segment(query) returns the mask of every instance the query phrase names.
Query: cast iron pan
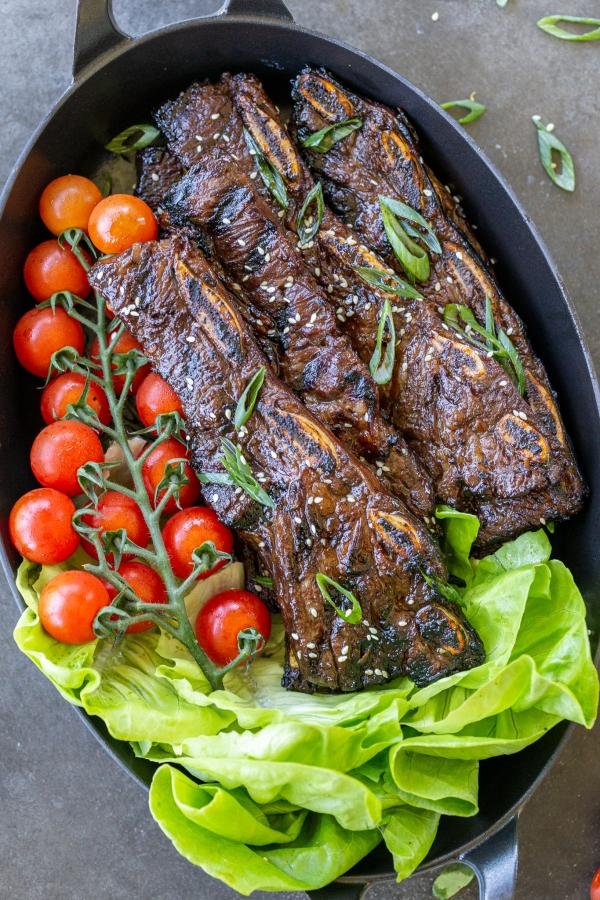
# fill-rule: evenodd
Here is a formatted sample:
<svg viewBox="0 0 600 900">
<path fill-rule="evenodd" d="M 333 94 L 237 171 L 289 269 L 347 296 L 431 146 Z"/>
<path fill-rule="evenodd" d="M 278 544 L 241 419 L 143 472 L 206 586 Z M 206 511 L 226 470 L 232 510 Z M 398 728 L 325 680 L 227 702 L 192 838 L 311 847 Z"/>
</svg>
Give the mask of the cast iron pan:
<svg viewBox="0 0 600 900">
<path fill-rule="evenodd" d="M 41 237 L 37 224 L 37 197 L 51 178 L 69 171 L 93 171 L 104 141 L 132 122 L 147 120 L 150 110 L 198 77 L 215 76 L 225 69 L 254 71 L 278 100 L 285 100 L 290 79 L 305 63 L 324 65 L 352 88 L 391 105 L 402 106 L 420 131 L 427 160 L 462 194 L 469 219 L 479 225 L 481 240 L 497 259 L 500 282 L 527 326 L 534 347 L 546 365 L 591 494 L 585 511 L 555 534 L 554 551 L 572 570 L 588 604 L 593 647 L 598 643 L 600 563 L 596 540 L 600 529 L 600 473 L 594 455 L 600 445 L 600 393 L 579 325 L 548 252 L 514 194 L 465 131 L 409 82 L 383 65 L 343 43 L 295 26 L 282 0 L 229 0 L 215 17 L 181 23 L 132 41 L 112 24 L 111 0 L 79 0 L 75 46 L 74 81 L 25 149 L 4 192 L 0 222 L 2 320 L 0 324 L 0 458 L 1 470 L 13 474 L 0 485 L 0 512 L 3 522 L 0 561 L 18 603 L 22 605 L 14 586 L 15 557 L 6 536 L 6 516 L 16 497 L 33 486 L 28 464 L 28 449 L 40 424 L 34 381 L 18 370 L 11 348 L 11 329 L 24 308 L 21 267 L 29 247 Z M 435 843 L 423 867 L 428 869 L 450 860 L 462 859 L 475 869 L 483 898 L 503 900 L 514 893 L 517 862 L 516 822 L 520 809 L 556 758 L 570 729 L 561 725 L 520 754 L 481 763 L 480 814 L 471 818 L 444 818 Z M 389 854 L 380 847 L 339 881 L 311 896 L 325 898 L 358 898 L 370 882 L 394 878 Z M 134 757 L 125 744 L 113 740 L 100 722 L 80 715 L 113 757 L 142 785 L 148 787 L 154 766 Z"/>
</svg>

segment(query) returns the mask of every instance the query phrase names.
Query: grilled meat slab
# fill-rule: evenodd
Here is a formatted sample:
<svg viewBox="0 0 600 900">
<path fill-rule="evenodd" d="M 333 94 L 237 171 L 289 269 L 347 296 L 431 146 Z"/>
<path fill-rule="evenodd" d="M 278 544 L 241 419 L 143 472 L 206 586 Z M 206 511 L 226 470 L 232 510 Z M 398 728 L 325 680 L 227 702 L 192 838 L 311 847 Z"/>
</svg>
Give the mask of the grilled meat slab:
<svg viewBox="0 0 600 900">
<path fill-rule="evenodd" d="M 445 283 L 429 303 L 392 297 L 397 339 L 394 373 L 390 382 L 379 387 L 381 406 L 430 472 L 438 500 L 476 514 L 482 523 L 476 546 L 480 553 L 548 519 L 560 519 L 577 510 L 584 492 L 563 432 L 548 426 L 547 407 L 531 401 L 532 373 L 526 399 L 522 398 L 502 366 L 449 329 L 440 313 L 440 305 L 458 298 L 446 296 Z M 194 85 L 158 112 L 157 120 L 164 129 L 170 146 L 186 164 L 215 157 L 234 159 L 235 171 L 252 179 L 255 186 L 262 184 L 243 132 L 245 127 L 266 158 L 279 170 L 287 188 L 288 206 L 283 215 L 265 188 L 262 196 L 290 231 L 296 229 L 298 212 L 314 182 L 273 105 L 254 75 L 224 75 L 217 84 Z M 365 363 L 372 357 L 382 305 L 389 294 L 363 282 L 355 267 L 367 267 L 385 276 L 390 271 L 386 263 L 366 246 L 356 234 L 326 207 L 321 226 L 313 241 L 302 247 L 302 254 L 336 310 L 336 318 Z M 560 422 L 548 387 L 553 422 Z M 445 208 L 458 223 L 459 217 L 448 203 L 444 192 Z M 369 170 L 368 163 L 361 162 L 363 172 Z"/>
<path fill-rule="evenodd" d="M 274 578 L 276 598 L 283 617 L 287 638 L 284 685 L 297 690 L 350 691 L 406 673 L 420 685 L 450 672 L 474 666 L 483 660 L 481 643 L 458 609 L 440 595 L 434 579 L 445 576 L 438 549 L 424 526 L 411 515 L 399 499 L 384 491 L 375 475 L 347 451 L 269 370 L 254 411 L 245 428 L 236 434 L 232 425 L 233 410 L 248 381 L 265 361 L 232 295 L 228 294 L 202 254 L 185 237 L 173 236 L 163 241 L 138 244 L 118 256 L 98 261 L 90 272 L 90 284 L 102 293 L 141 343 L 152 364 L 182 398 L 195 467 L 204 471 L 221 471 L 221 439 L 232 438 L 271 500 L 272 507 L 259 504 L 233 485 L 209 485 L 204 496 L 228 524 L 237 529 L 242 539 L 258 550 Z M 353 592 L 361 605 L 362 619 L 357 625 L 346 622 L 323 597 L 314 578 L 320 571 Z M 332 590 L 340 607 L 345 601 Z"/>
</svg>

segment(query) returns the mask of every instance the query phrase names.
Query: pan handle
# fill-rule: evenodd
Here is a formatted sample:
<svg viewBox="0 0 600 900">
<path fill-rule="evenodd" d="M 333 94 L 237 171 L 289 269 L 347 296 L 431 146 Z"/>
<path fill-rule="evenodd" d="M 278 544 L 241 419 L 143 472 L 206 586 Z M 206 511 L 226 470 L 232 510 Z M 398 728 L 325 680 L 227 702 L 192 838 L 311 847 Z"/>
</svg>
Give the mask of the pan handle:
<svg viewBox="0 0 600 900">
<path fill-rule="evenodd" d="M 80 71 L 102 53 L 129 38 L 118 29 L 114 21 L 112 10 L 112 0 L 78 0 L 74 47 L 73 74 L 75 78 Z"/>
<path fill-rule="evenodd" d="M 220 10 L 218 14 L 248 16 L 289 21 L 293 21 L 292 15 L 287 8 L 283 0 L 226 0 L 223 6 Z"/>
<path fill-rule="evenodd" d="M 497 832 L 482 844 L 462 856 L 461 860 L 473 869 L 478 880 L 480 892 L 480 900 L 511 900 L 515 896 L 518 862 L 518 840 L 517 831 L 518 817 L 516 814 Z"/>
</svg>

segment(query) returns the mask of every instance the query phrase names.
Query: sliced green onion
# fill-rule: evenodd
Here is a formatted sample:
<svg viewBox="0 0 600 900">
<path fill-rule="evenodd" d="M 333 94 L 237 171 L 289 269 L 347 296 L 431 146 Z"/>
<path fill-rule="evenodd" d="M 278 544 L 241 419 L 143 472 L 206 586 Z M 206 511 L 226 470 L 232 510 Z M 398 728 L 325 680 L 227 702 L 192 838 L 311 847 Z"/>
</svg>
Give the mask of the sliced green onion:
<svg viewBox="0 0 600 900">
<path fill-rule="evenodd" d="M 150 124 L 140 124 L 131 126 L 121 132 L 105 145 L 105 149 L 116 154 L 124 154 L 147 147 L 154 143 L 160 135 L 159 129 Z"/>
<path fill-rule="evenodd" d="M 272 588 L 274 584 L 272 577 L 256 575 L 251 580 L 257 584 L 268 588 Z"/>
<path fill-rule="evenodd" d="M 393 198 L 381 195 L 379 201 L 385 231 L 397 259 L 411 278 L 420 281 L 426 281 L 430 273 L 430 263 L 428 254 L 417 241 L 423 242 L 430 251 L 437 254 L 442 254 L 441 246 L 433 230 L 427 221 L 413 208 Z M 411 223 L 419 226 L 422 231 L 417 229 Z"/>
<path fill-rule="evenodd" d="M 235 446 L 229 439 L 223 438 L 222 443 L 223 455 L 221 459 L 222 464 L 226 471 L 225 473 L 202 472 L 197 475 L 202 484 L 237 485 L 250 497 L 262 505 L 273 509 L 275 505 L 271 498 L 254 477 L 250 468 L 244 457 L 240 448 Z"/>
<path fill-rule="evenodd" d="M 380 315 L 375 348 L 372 355 L 369 366 L 371 374 L 375 382 L 380 385 L 386 384 L 391 380 L 394 368 L 396 339 L 392 308 L 389 299 L 386 298 Z M 388 340 L 384 353 L 383 348 L 384 335 L 387 327 L 388 333 Z"/>
<path fill-rule="evenodd" d="M 329 151 L 333 145 L 362 127 L 363 123 L 362 119 L 358 118 L 350 118 L 325 127 L 311 134 L 301 142 L 303 147 L 307 148 L 319 153 L 324 153 Z"/>
<path fill-rule="evenodd" d="M 470 883 L 475 876 L 474 871 L 464 864 L 460 863 L 455 863 L 444 868 L 434 881 L 432 887 L 432 896 L 438 900 L 449 900 Z M 499 4 L 501 0 L 496 0 Z"/>
<path fill-rule="evenodd" d="M 575 175 L 573 158 L 562 142 L 542 122 L 539 116 L 533 116 L 532 119 L 536 127 L 537 133 L 540 159 L 544 169 L 555 185 L 566 191 L 572 192 L 575 188 Z M 552 158 L 553 150 L 557 152 L 560 158 L 560 169 Z"/>
<path fill-rule="evenodd" d="M 319 572 L 315 575 L 315 580 L 320 591 L 325 601 L 329 603 L 343 620 L 351 624 L 356 624 L 360 622 L 362 618 L 362 609 L 359 602 L 354 594 L 345 588 L 336 581 L 323 573 Z M 350 602 L 351 606 L 350 610 L 345 610 L 339 607 L 332 598 L 329 587 L 333 588 L 346 599 Z"/>
<path fill-rule="evenodd" d="M 549 15 L 538 20 L 537 25 L 540 29 L 553 36 L 562 40 L 579 42 L 600 40 L 600 19 L 576 16 L 564 15 Z M 557 26 L 561 22 L 573 23 L 580 25 L 590 25 L 595 27 L 587 31 L 580 33 L 571 32 Z"/>
<path fill-rule="evenodd" d="M 287 190 L 283 179 L 278 169 L 269 161 L 260 148 L 249 131 L 244 130 L 245 137 L 250 153 L 255 159 L 257 170 L 260 175 L 263 182 L 281 208 L 287 209 L 289 203 L 287 195 Z"/>
<path fill-rule="evenodd" d="M 422 295 L 411 285 L 395 274 L 391 274 L 374 268 L 363 266 L 358 266 L 353 268 L 364 282 L 384 292 L 392 294 L 396 296 L 412 299 L 423 299 Z"/>
<path fill-rule="evenodd" d="M 250 417 L 253 411 L 265 379 L 266 370 L 263 365 L 257 370 L 248 383 L 237 403 L 234 418 L 234 425 L 237 431 L 244 426 Z"/>
<path fill-rule="evenodd" d="M 486 112 L 487 108 L 484 104 L 478 102 L 471 99 L 455 100 L 442 103 L 441 106 L 444 110 L 449 110 L 455 108 L 467 109 L 469 113 L 457 119 L 459 123 L 464 125 L 474 121 L 482 116 Z"/>
<path fill-rule="evenodd" d="M 498 6 L 502 8 L 506 7 L 508 0 L 496 0 L 497 7 Z"/>
<path fill-rule="evenodd" d="M 322 186 L 318 181 L 308 193 L 298 214 L 296 229 L 301 245 L 305 245 L 313 239 L 318 232 L 322 222 L 324 211 L 324 202 Z M 315 211 L 310 224 L 307 224 L 308 214 L 313 204 L 315 205 Z"/>
</svg>

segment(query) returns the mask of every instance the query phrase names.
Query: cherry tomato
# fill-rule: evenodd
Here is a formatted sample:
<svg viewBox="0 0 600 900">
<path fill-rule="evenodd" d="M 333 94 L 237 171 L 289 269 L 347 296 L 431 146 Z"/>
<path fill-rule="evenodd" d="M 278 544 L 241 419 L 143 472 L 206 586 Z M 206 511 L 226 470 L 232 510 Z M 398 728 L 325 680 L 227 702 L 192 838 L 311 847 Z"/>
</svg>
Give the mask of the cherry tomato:
<svg viewBox="0 0 600 900">
<path fill-rule="evenodd" d="M 143 353 L 143 349 L 140 344 L 128 331 L 124 331 L 117 341 L 113 352 L 119 354 L 125 354 L 134 348 Z M 136 373 L 131 386 L 131 390 L 134 394 L 150 371 L 150 365 L 143 365 Z M 113 383 L 115 391 L 118 395 L 122 392 L 125 382 L 125 375 L 118 374 L 113 376 Z M 99 359 L 99 348 L 98 339 L 94 337 L 90 350 L 90 354 L 93 359 Z"/>
<path fill-rule="evenodd" d="M 67 413 L 67 408 L 70 404 L 75 405 L 82 395 L 85 387 L 86 381 L 85 377 L 77 373 L 67 372 L 59 375 L 47 384 L 42 393 L 41 400 L 41 413 L 46 424 L 50 424 L 54 421 L 63 418 Z M 101 423 L 108 424 L 111 418 L 108 401 L 104 392 L 97 384 L 89 383 L 86 399 L 87 405 L 95 411 Z"/>
<path fill-rule="evenodd" d="M 80 175 L 65 175 L 55 179 L 48 184 L 42 193 L 39 203 L 39 210 L 42 221 L 49 231 L 56 235 L 69 228 L 76 228 L 87 231 L 89 217 L 93 209 L 102 199 L 102 193 L 92 181 Z"/>
<path fill-rule="evenodd" d="M 63 420 L 54 422 L 42 429 L 33 442 L 30 455 L 31 466 L 34 476 L 45 487 L 54 488 L 70 496 L 82 493 L 77 478 L 77 471 L 79 467 L 90 461 L 101 463 L 104 461 L 104 452 L 97 434 L 92 428 L 80 422 L 72 420 Z"/>
<path fill-rule="evenodd" d="M 147 603 L 161 604 L 168 602 L 167 592 L 163 581 L 156 571 L 145 564 L 136 560 L 122 563 L 117 571 L 132 589 L 140 601 Z M 143 632 L 153 627 L 153 622 L 141 622 L 131 625 L 126 630 L 127 634 Z M 113 586 L 105 582 L 111 601 L 117 596 L 118 592 Z"/>
<path fill-rule="evenodd" d="M 153 504 L 156 488 L 163 478 L 168 464 L 171 460 L 180 459 L 190 459 L 186 448 L 174 438 L 170 438 L 161 443 L 148 455 L 142 466 L 142 475 L 148 496 Z M 184 470 L 185 477 L 189 480 L 187 484 L 181 486 L 179 498 L 179 508 L 190 507 L 198 498 L 200 491 L 200 486 L 197 478 L 190 465 L 186 462 Z M 178 507 L 174 497 L 171 497 L 164 508 L 166 513 L 175 513 Z M 164 493 L 164 488 L 159 494 L 157 500 L 161 499 Z"/>
<path fill-rule="evenodd" d="M 57 640 L 67 644 L 80 644 L 94 641 L 93 623 L 96 615 L 100 609 L 110 604 L 110 599 L 104 583 L 98 578 L 90 573 L 80 570 L 69 570 L 58 575 L 51 579 L 41 592 L 39 600 L 39 617 L 44 630 Z"/>
<path fill-rule="evenodd" d="M 79 537 L 72 525 L 72 517 L 75 511 L 75 507 L 71 499 L 64 494 L 49 488 L 39 488 L 26 493 L 14 504 L 9 517 L 9 529 L 11 540 L 20 554 L 31 561 L 44 565 L 51 565 L 62 562 L 74 553 L 79 545 Z"/>
<path fill-rule="evenodd" d="M 13 341 L 15 352 L 20 363 L 30 373 L 43 378 L 47 376 L 53 354 L 66 346 L 72 346 L 80 354 L 84 353 L 85 337 L 81 324 L 69 316 L 63 308 L 57 308 L 54 312 L 49 308 L 35 308 L 26 312 L 16 324 L 13 334 Z"/>
<path fill-rule="evenodd" d="M 98 530 L 100 534 L 110 531 L 126 530 L 128 538 L 141 547 L 146 547 L 150 540 L 150 534 L 140 508 L 134 500 L 117 491 L 107 491 L 99 500 L 97 510 L 83 517 L 85 522 Z M 86 539 L 81 539 L 86 551 L 95 558 L 96 554 L 93 544 Z M 123 559 L 131 558 L 133 554 L 124 554 Z M 109 553 L 107 559 L 112 560 L 113 554 Z"/>
<path fill-rule="evenodd" d="M 154 373 L 150 373 L 144 379 L 136 392 L 136 408 L 141 422 L 148 427 L 153 425 L 159 415 L 164 413 L 177 412 L 183 416 L 182 405 L 178 395 L 162 377 Z"/>
<path fill-rule="evenodd" d="M 23 271 L 25 283 L 28 290 L 37 302 L 45 301 L 53 294 L 60 291 L 69 291 L 84 299 L 90 292 L 90 286 L 85 271 L 69 247 L 60 247 L 58 240 L 48 240 L 38 245 L 31 250 L 25 262 Z"/>
<path fill-rule="evenodd" d="M 91 213 L 88 224 L 89 234 L 95 246 L 103 253 L 119 253 L 136 243 L 155 240 L 158 234 L 158 223 L 150 207 L 142 199 L 126 194 L 114 194 L 101 200 Z"/>
<path fill-rule="evenodd" d="M 595 873 L 592 880 L 590 888 L 590 900 L 600 900 L 600 868 L 598 868 Z"/>
<path fill-rule="evenodd" d="M 271 618 L 268 608 L 256 595 L 244 590 L 228 590 L 212 597 L 202 606 L 196 619 L 195 628 L 197 641 L 210 659 L 218 665 L 223 666 L 235 659 L 239 652 L 237 638 L 240 631 L 249 628 L 255 628 L 267 641 L 271 631 Z"/>
<path fill-rule="evenodd" d="M 181 578 L 187 577 L 193 570 L 192 553 L 206 541 L 212 541 L 218 551 L 231 553 L 233 549 L 233 535 L 229 528 L 219 521 L 215 512 L 209 508 L 201 507 L 192 507 L 178 512 L 167 521 L 162 532 L 167 552 L 175 575 Z M 227 562 L 221 559 L 211 570 L 201 574 L 200 579 L 206 578 L 224 566 Z"/>
</svg>

